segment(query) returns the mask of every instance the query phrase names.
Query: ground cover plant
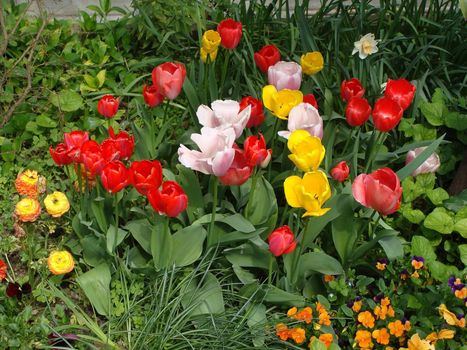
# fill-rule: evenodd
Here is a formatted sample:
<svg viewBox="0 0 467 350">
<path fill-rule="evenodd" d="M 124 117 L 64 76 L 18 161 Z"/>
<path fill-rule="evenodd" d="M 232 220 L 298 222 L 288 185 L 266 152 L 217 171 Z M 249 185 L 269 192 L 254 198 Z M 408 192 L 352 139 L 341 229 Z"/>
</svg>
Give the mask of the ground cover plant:
<svg viewBox="0 0 467 350">
<path fill-rule="evenodd" d="M 66 349 L 285 349 L 456 349 L 465 347 L 467 198 L 465 175 L 466 113 L 465 19 L 459 1 L 378 1 L 322 1 L 319 9 L 311 14 L 307 0 L 292 7 L 284 1 L 217 2 L 135 1 L 132 14 L 103 0 L 75 21 L 51 19 L 41 10 L 37 18 L 25 14 L 30 4 L 1 0 L 2 125 L 0 130 L 1 168 L 0 304 L 1 344 L 7 349 L 55 348 Z M 117 21 L 107 19 L 112 12 L 122 15 Z"/>
</svg>

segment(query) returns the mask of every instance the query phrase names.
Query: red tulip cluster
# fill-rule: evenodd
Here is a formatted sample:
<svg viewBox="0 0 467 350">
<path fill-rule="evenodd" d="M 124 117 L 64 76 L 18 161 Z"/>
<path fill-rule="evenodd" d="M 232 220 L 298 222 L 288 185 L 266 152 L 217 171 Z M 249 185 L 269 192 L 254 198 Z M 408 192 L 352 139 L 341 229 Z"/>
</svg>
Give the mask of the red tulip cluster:
<svg viewBox="0 0 467 350">
<path fill-rule="evenodd" d="M 237 145 L 234 145 L 235 154 L 234 159 L 230 167 L 224 175 L 219 177 L 222 184 L 227 185 L 240 185 L 246 182 L 251 175 L 254 167 L 257 166 L 266 167 L 269 163 L 272 153 L 272 149 L 266 149 L 266 143 L 262 133 L 258 136 L 251 136 L 247 137 L 244 143 L 244 150 L 240 149 Z"/>
<path fill-rule="evenodd" d="M 161 164 L 156 160 L 152 161 L 146 160 L 132 162 L 128 169 L 121 160 L 129 160 L 133 154 L 134 146 L 134 137 L 122 130 L 116 135 L 113 129 L 109 127 L 109 137 L 99 144 L 95 140 L 90 140 L 88 132 L 78 131 L 64 134 L 64 143 L 58 144 L 55 148 L 49 147 L 50 154 L 57 165 L 75 164 L 75 168 L 84 167 L 82 176 L 86 176 L 92 183 L 96 176 L 100 176 L 102 185 L 109 193 L 117 193 L 131 184 L 140 193 L 146 196 L 154 209 L 160 213 L 172 217 L 176 216 L 186 209 L 188 198 L 179 184 L 173 181 L 163 181 Z"/>
<path fill-rule="evenodd" d="M 348 81 L 344 80 L 341 85 L 341 96 L 343 100 L 347 102 L 345 113 L 346 119 L 349 125 L 354 126 L 359 126 L 365 123 L 369 118 L 371 113 L 376 130 L 383 132 L 388 132 L 398 125 L 404 112 L 412 102 L 416 90 L 415 86 L 405 79 L 389 80 L 387 84 L 384 97 L 378 99 L 372 109 L 367 100 L 363 97 L 365 90 L 358 79 L 353 78 Z"/>
</svg>

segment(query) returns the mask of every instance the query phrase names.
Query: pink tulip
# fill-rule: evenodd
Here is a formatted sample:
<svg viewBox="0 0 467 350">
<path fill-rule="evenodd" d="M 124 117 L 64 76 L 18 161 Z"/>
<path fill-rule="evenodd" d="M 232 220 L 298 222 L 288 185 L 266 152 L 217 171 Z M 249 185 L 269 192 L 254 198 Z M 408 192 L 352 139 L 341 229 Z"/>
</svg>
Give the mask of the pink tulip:
<svg viewBox="0 0 467 350">
<path fill-rule="evenodd" d="M 370 174 L 361 174 L 356 177 L 352 185 L 352 192 L 356 201 L 366 207 L 372 208 L 383 215 L 388 215 L 394 213 L 399 209 L 402 192 L 399 179 L 396 173 L 389 168 L 381 168 Z"/>
<path fill-rule="evenodd" d="M 179 161 L 186 167 L 207 174 L 212 174 L 216 176 L 223 176 L 231 166 L 234 159 L 235 153 L 233 146 L 235 139 L 235 132 L 231 127 L 224 130 L 206 127 L 202 127 L 201 134 L 192 134 L 191 138 L 197 145 L 200 151 L 192 150 L 181 144 L 178 150 Z"/>
<path fill-rule="evenodd" d="M 211 108 L 205 105 L 198 106 L 197 115 L 198 119 L 201 125 L 211 128 L 223 129 L 232 128 L 235 132 L 235 138 L 240 137 L 249 120 L 251 111 L 251 106 L 248 106 L 240 112 L 240 105 L 238 102 L 231 100 L 217 100 L 211 103 Z"/>
<path fill-rule="evenodd" d="M 167 98 L 171 100 L 175 99 L 180 93 L 183 85 L 186 74 L 186 70 L 184 64 L 178 63 L 166 62 L 154 68 L 152 72 L 152 76 L 153 84 L 157 86 L 161 94 Z"/>
<path fill-rule="evenodd" d="M 323 121 L 319 114 L 317 109 L 310 104 L 306 103 L 301 103 L 290 111 L 288 119 L 288 131 L 279 131 L 278 135 L 288 139 L 292 132 L 296 130 L 306 130 L 313 136 L 319 137 L 321 139 L 323 135 Z"/>
<path fill-rule="evenodd" d="M 294 251 L 296 247 L 296 243 L 294 235 L 292 231 L 289 226 L 285 225 L 285 226 L 280 227 L 275 230 L 269 235 L 267 239 L 269 243 L 269 249 L 274 256 L 278 257 L 284 254 L 288 254 Z"/>
<path fill-rule="evenodd" d="M 278 91 L 283 89 L 298 90 L 300 89 L 301 82 L 302 76 L 302 69 L 300 65 L 294 62 L 279 61 L 274 65 L 269 67 L 268 72 L 268 81 L 270 85 L 274 85 Z"/>
<path fill-rule="evenodd" d="M 433 153 L 415 170 L 411 174 L 412 176 L 416 176 L 420 174 L 431 173 L 435 173 L 440 166 L 440 159 L 437 153 Z M 406 158 L 406 164 L 411 162 L 427 148 L 425 147 L 419 147 L 421 148 L 416 148 L 408 152 Z"/>
</svg>

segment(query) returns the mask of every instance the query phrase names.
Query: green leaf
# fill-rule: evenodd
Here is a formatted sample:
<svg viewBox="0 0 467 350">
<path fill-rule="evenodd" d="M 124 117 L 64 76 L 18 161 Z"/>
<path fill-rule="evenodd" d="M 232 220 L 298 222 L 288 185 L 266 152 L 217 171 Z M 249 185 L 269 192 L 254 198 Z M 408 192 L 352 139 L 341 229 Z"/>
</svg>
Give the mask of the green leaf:
<svg viewBox="0 0 467 350">
<path fill-rule="evenodd" d="M 269 260 L 271 253 L 267 249 L 263 249 L 254 244 L 250 242 L 247 242 L 237 247 L 224 250 L 224 254 L 228 261 L 233 265 L 244 267 L 253 267 L 265 269 L 269 269 Z M 275 261 L 273 266 L 277 268 L 277 264 Z"/>
<path fill-rule="evenodd" d="M 423 194 L 423 189 L 414 182 L 414 178 L 410 176 L 408 176 L 402 181 L 403 197 L 404 202 L 410 203 Z"/>
<path fill-rule="evenodd" d="M 303 296 L 288 292 L 271 285 L 272 286 L 268 286 L 267 292 L 263 300 L 268 303 L 284 306 L 295 306 L 300 307 L 304 306 L 305 302 L 305 298 Z"/>
<path fill-rule="evenodd" d="M 458 246 L 461 260 L 464 265 L 467 265 L 467 244 L 463 244 Z"/>
<path fill-rule="evenodd" d="M 203 244 L 207 234 L 207 232 L 201 225 L 193 225 L 184 228 L 176 232 L 172 237 L 173 246 L 177 248 L 173 250 L 172 258 L 173 262 L 176 266 L 182 267 L 189 265 L 196 261 L 201 255 L 203 251 Z"/>
<path fill-rule="evenodd" d="M 81 239 L 80 243 L 83 249 L 83 255 L 84 261 L 88 264 L 92 266 L 97 266 L 103 262 L 107 258 L 106 249 L 104 238 L 98 238 L 93 235 L 87 235 Z"/>
<path fill-rule="evenodd" d="M 325 344 L 321 341 L 315 337 L 310 344 L 310 350 L 327 350 L 327 348 Z"/>
<path fill-rule="evenodd" d="M 403 246 L 401 241 L 398 237 L 394 236 L 389 236 L 391 237 L 385 237 L 381 239 L 378 241 L 381 246 L 385 252 L 389 260 L 395 260 L 403 257 L 404 253 Z"/>
<path fill-rule="evenodd" d="M 446 116 L 446 126 L 455 129 L 459 131 L 464 131 L 467 127 L 467 115 L 456 112 L 449 112 Z"/>
<path fill-rule="evenodd" d="M 451 234 L 454 229 L 454 220 L 447 212 L 444 208 L 437 207 L 429 214 L 428 214 L 424 221 L 424 225 L 425 227 L 436 231 L 443 234 Z"/>
<path fill-rule="evenodd" d="M 435 205 L 440 205 L 444 202 L 443 201 L 449 198 L 449 195 L 447 191 L 446 191 L 442 188 L 435 188 L 437 189 L 430 190 L 426 192 L 427 195 L 431 202 Z"/>
<path fill-rule="evenodd" d="M 110 287 L 111 275 L 109 266 L 105 263 L 103 263 L 98 266 L 79 276 L 76 279 L 78 283 L 93 306 L 100 315 L 109 316 L 110 296 Z"/>
<path fill-rule="evenodd" d="M 268 232 L 270 232 L 274 229 L 277 219 L 278 213 L 278 209 L 276 197 L 274 190 L 269 182 L 262 176 L 258 176 L 251 198 L 252 203 L 249 203 L 245 209 L 244 217 L 251 222 L 254 226 L 266 227 Z M 250 185 L 251 181 L 249 181 Z"/>
<path fill-rule="evenodd" d="M 400 211 L 405 218 L 412 223 L 416 224 L 420 224 L 425 218 L 425 215 L 421 210 L 417 209 L 413 209 L 408 205 L 402 205 Z"/>
<path fill-rule="evenodd" d="M 334 258 L 322 252 L 310 252 L 304 254 L 300 257 L 299 264 L 300 275 L 307 276 L 311 271 L 315 271 L 319 272 L 323 274 L 332 275 L 336 275 L 345 274 L 341 264 Z"/>
<path fill-rule="evenodd" d="M 50 102 L 56 107 L 65 112 L 71 112 L 75 111 L 79 109 L 83 106 L 83 101 L 81 95 L 74 91 L 70 90 L 63 90 L 58 93 L 51 93 L 50 98 Z"/>
<path fill-rule="evenodd" d="M 189 217 L 191 224 L 195 219 L 193 212 L 203 210 L 199 208 L 204 208 L 204 204 L 203 195 L 201 191 L 201 187 L 199 183 L 198 178 L 195 172 L 178 164 L 177 168 L 179 172 L 177 176 L 177 180 L 180 184 L 184 190 L 188 197 L 188 206 L 186 211 Z"/>
<path fill-rule="evenodd" d="M 432 277 L 438 281 L 441 282 L 446 282 L 451 275 L 455 275 L 459 272 L 456 267 L 443 264 L 443 263 L 436 261 L 432 261 L 427 264 Z"/>
<path fill-rule="evenodd" d="M 443 112 L 444 104 L 439 102 L 435 102 L 429 103 L 431 102 L 422 101 L 419 106 L 420 109 L 422 113 L 426 119 L 431 125 L 436 126 L 440 126 L 444 124 Z"/>
<path fill-rule="evenodd" d="M 98 81 L 92 76 L 88 74 L 85 74 L 84 77 L 85 83 L 86 81 L 87 86 L 94 90 L 96 90 L 99 88 L 98 85 Z"/>
<path fill-rule="evenodd" d="M 250 233 L 255 231 L 255 227 L 247 220 L 240 214 L 237 213 L 237 214 L 219 219 L 218 222 L 222 222 L 228 225 L 238 231 L 246 233 Z"/>
<path fill-rule="evenodd" d="M 53 128 L 57 127 L 57 122 L 53 120 L 48 116 L 43 114 L 40 114 L 36 119 L 36 124 L 42 127 L 49 128 Z"/>
<path fill-rule="evenodd" d="M 345 201 L 349 204 L 345 208 L 340 216 L 332 221 L 332 236 L 335 247 L 340 257 L 342 264 L 345 265 L 347 261 L 349 256 L 352 252 L 355 243 L 357 238 L 357 231 L 355 223 L 354 214 L 352 206 L 350 201 Z M 352 199 L 350 195 L 348 195 L 345 197 Z"/>
<path fill-rule="evenodd" d="M 100 201 L 95 201 L 95 200 L 91 202 L 91 209 L 94 216 L 101 231 L 105 233 L 108 228 L 108 225 L 106 216 L 104 212 L 104 203 Z"/>
<path fill-rule="evenodd" d="M 159 270 L 165 268 L 170 267 L 172 262 L 173 246 L 173 240 L 169 229 L 167 220 L 159 216 L 157 224 L 152 227 L 151 238 L 151 251 L 155 267 Z"/>
<path fill-rule="evenodd" d="M 413 236 L 411 244 L 411 254 L 416 256 L 420 256 L 424 258 L 426 262 L 436 261 L 436 256 L 429 240 L 422 236 Z"/>
<path fill-rule="evenodd" d="M 190 285 L 189 289 L 185 294 L 182 300 L 182 304 L 185 309 L 191 309 L 190 316 L 194 316 L 206 314 L 222 314 L 225 310 L 224 305 L 224 301 L 220 284 L 216 277 L 211 273 L 207 273 L 204 281 L 201 287 L 199 287 L 195 280 Z"/>
<path fill-rule="evenodd" d="M 131 234 L 145 251 L 151 255 L 151 237 L 152 227 L 148 220 L 143 219 L 141 220 L 135 220 L 128 222 L 124 228 L 130 232 Z"/>
<path fill-rule="evenodd" d="M 106 71 L 105 69 L 100 71 L 99 72 L 96 76 L 96 77 L 98 84 L 97 88 L 101 88 L 105 82 L 106 78 Z"/>
<path fill-rule="evenodd" d="M 453 230 L 460 233 L 461 234 L 463 238 L 467 238 L 467 217 L 466 219 L 462 219 L 455 222 Z"/>
<path fill-rule="evenodd" d="M 441 143 L 444 138 L 445 134 L 444 134 L 436 140 L 421 153 L 411 162 L 398 171 L 397 172 L 398 177 L 402 181 L 408 176 L 424 162 L 435 150 Z"/>
<path fill-rule="evenodd" d="M 120 228 L 117 229 L 114 225 L 110 225 L 107 232 L 106 238 L 107 246 L 107 250 L 110 254 L 114 254 L 116 247 L 117 247 L 122 243 L 126 236 L 128 232 Z"/>
<path fill-rule="evenodd" d="M 443 203 L 445 207 L 449 210 L 456 212 L 467 206 L 467 189 L 466 189 L 456 196 L 452 197 L 451 197 Z"/>
<path fill-rule="evenodd" d="M 265 327 L 264 327 L 267 322 L 266 311 L 266 306 L 263 304 L 259 304 L 254 303 L 250 307 L 247 313 L 247 324 L 250 329 L 251 334 L 253 339 L 253 345 L 256 347 L 261 347 L 264 345 L 265 337 Z"/>
</svg>

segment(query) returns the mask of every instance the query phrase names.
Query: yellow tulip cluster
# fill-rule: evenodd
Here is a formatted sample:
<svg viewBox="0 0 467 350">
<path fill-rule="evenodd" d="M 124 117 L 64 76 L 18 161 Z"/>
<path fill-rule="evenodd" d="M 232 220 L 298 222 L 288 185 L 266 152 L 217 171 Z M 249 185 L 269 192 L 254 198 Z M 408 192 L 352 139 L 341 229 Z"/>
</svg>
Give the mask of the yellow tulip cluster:
<svg viewBox="0 0 467 350">
<path fill-rule="evenodd" d="M 291 176 L 286 179 L 284 183 L 285 196 L 288 203 L 291 207 L 298 208 L 304 208 L 306 211 L 303 217 L 310 216 L 322 216 L 331 208 L 322 208 L 323 204 L 331 197 L 331 189 L 326 174 L 318 168 L 324 158 L 325 153 L 325 149 L 320 139 L 310 134 L 304 130 L 296 130 L 291 135 L 287 144 L 290 151 L 289 159 L 301 170 L 305 172 L 304 177 L 295 176 Z"/>
<path fill-rule="evenodd" d="M 218 48 L 221 42 L 221 36 L 217 31 L 213 30 L 208 30 L 203 34 L 201 46 L 200 51 L 200 55 L 203 62 L 206 63 L 208 56 L 210 61 L 212 62 L 217 58 Z"/>
</svg>

